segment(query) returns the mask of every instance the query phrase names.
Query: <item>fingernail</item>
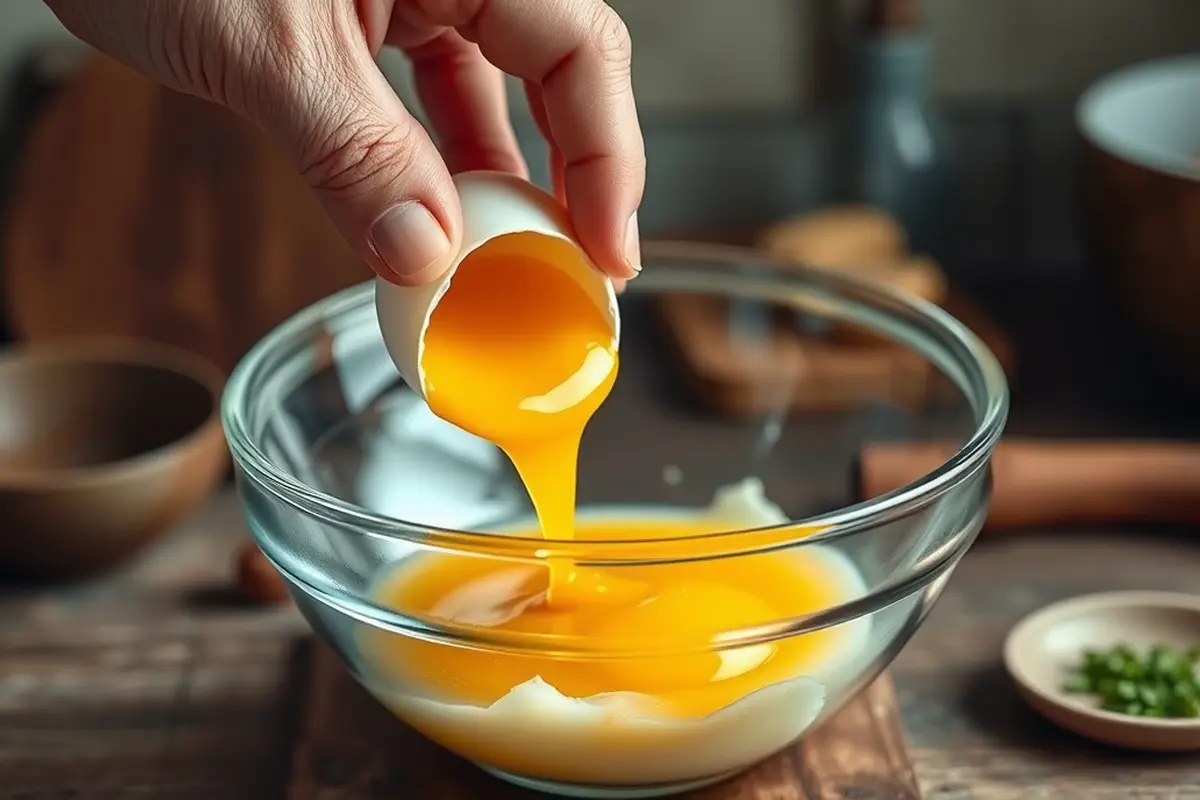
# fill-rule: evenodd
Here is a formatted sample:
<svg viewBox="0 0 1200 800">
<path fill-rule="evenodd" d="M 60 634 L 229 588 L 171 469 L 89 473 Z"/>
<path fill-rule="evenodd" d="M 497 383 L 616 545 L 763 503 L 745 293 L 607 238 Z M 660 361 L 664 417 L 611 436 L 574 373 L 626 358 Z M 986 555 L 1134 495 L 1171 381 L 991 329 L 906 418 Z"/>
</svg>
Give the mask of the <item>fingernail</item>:
<svg viewBox="0 0 1200 800">
<path fill-rule="evenodd" d="M 641 273 L 641 254 L 637 212 L 634 212 L 628 220 L 625 237 L 625 257 L 628 265 L 634 274 Z"/>
<path fill-rule="evenodd" d="M 381 262 L 400 279 L 406 283 L 420 280 L 421 274 L 445 256 L 450 243 L 442 227 L 430 211 L 421 203 L 413 201 L 395 206 L 381 216 L 373 225 L 370 236 L 371 247 Z"/>
</svg>

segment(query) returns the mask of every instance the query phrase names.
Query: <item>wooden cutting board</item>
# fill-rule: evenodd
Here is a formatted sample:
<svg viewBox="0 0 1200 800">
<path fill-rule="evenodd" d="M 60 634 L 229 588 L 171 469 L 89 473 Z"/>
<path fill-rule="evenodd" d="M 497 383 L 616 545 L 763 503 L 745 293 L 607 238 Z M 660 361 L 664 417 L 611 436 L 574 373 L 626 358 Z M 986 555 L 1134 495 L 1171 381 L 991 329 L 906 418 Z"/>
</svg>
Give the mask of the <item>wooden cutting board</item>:
<svg viewBox="0 0 1200 800">
<path fill-rule="evenodd" d="M 30 128 L 4 226 L 4 297 L 13 334 L 19 339 L 40 340 L 73 335 L 108 335 L 140 337 L 180 346 L 205 356 L 226 371 L 266 332 L 300 309 L 332 293 L 369 277 L 369 270 L 344 243 L 276 144 L 256 127 L 220 107 L 164 88 L 106 58 L 94 57 L 68 78 Z"/>
<path fill-rule="evenodd" d="M 818 413 L 854 409 L 868 402 L 883 401 L 911 409 L 939 402 L 962 404 L 961 392 L 917 352 L 893 346 L 866 346 L 806 335 L 797 329 L 793 319 L 785 314 L 768 319 L 765 338 L 744 349 L 730 336 L 730 305 L 720 298 L 702 294 L 671 293 L 658 298 L 657 308 L 684 384 L 700 404 L 719 413 L 736 417 L 766 413 L 786 407 L 799 412 Z M 942 306 L 976 333 L 995 354 L 1012 382 L 1015 369 L 1015 351 L 1008 337 L 967 295 L 953 291 Z"/>
<path fill-rule="evenodd" d="M 426 740 L 396 720 L 354 682 L 327 647 L 315 647 L 304 724 L 294 753 L 288 800 L 538 800 L 547 796 L 513 787 L 494 778 Z M 741 776 L 721 784 L 680 796 L 689 800 L 917 800 L 922 796 L 909 758 L 892 684 L 885 675 L 800 745 L 794 746 Z"/>
</svg>

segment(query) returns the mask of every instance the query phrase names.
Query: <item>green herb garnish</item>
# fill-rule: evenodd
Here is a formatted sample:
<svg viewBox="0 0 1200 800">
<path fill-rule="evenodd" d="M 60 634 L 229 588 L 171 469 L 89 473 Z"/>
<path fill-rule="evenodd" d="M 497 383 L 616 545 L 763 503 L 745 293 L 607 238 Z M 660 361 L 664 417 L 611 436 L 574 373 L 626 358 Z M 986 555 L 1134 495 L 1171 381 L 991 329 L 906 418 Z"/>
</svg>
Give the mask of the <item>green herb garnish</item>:
<svg viewBox="0 0 1200 800">
<path fill-rule="evenodd" d="M 1118 645 L 1108 651 L 1085 650 L 1081 664 L 1071 670 L 1062 688 L 1067 693 L 1098 695 L 1103 710 L 1135 716 L 1166 718 L 1200 718 L 1200 681 L 1197 677 L 1196 665 L 1200 660 L 1200 645 L 1183 652 L 1160 645 L 1153 646 L 1143 658 L 1129 645 Z"/>
</svg>

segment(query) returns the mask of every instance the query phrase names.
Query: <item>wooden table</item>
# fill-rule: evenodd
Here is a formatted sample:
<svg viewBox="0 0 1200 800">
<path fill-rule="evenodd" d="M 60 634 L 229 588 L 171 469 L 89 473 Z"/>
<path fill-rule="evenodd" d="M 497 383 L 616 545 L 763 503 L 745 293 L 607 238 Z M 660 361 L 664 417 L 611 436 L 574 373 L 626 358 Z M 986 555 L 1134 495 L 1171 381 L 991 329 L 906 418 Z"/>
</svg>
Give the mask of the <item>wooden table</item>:
<svg viewBox="0 0 1200 800">
<path fill-rule="evenodd" d="M 96 586 L 51 594 L 30 590 L 8 590 L 0 601 L 0 798 L 177 797 L 251 799 L 282 796 L 297 735 L 307 663 L 306 627 L 293 610 L 250 611 L 233 603 L 225 591 L 230 551 L 243 534 L 234 496 L 225 491 L 125 574 Z M 966 558 L 933 614 L 896 662 L 893 671 L 916 768 L 927 797 L 939 800 L 1002 800 L 1006 798 L 1200 798 L 1200 763 L 1194 759 L 1133 756 L 1093 746 L 1050 727 L 1021 704 L 1001 671 L 997 654 L 1005 633 L 1020 616 L 1054 599 L 1097 589 L 1153 587 L 1200 591 L 1199 561 L 1187 542 L 1170 537 L 1097 532 L 1049 533 L 982 543 Z"/>
<path fill-rule="evenodd" d="M 0 590 L 0 798 L 210 798 L 259 800 L 283 795 L 296 742 L 307 668 L 306 626 L 292 609 L 246 610 L 226 594 L 231 551 L 245 534 L 234 496 L 225 490 L 159 546 L 123 573 L 89 586 L 55 591 L 10 587 Z M 979 543 L 966 558 L 927 622 L 892 668 L 915 763 L 926 797 L 938 800 L 1200 798 L 1200 762 L 1196 758 L 1139 756 L 1100 748 L 1059 731 L 1025 709 L 1001 672 L 998 649 L 1007 631 L 1020 616 L 1059 598 L 1088 591 L 1127 588 L 1160 588 L 1200 591 L 1200 550 L 1184 531 L 1092 530 L 1007 533 Z M 1077 287 L 1041 287 L 1035 296 L 1015 284 L 981 290 L 1026 347 L 1011 431 L 1022 434 L 1189 435 L 1200 417 L 1175 408 L 1126 371 L 1128 359 L 1107 345 L 1101 317 L 1081 312 L 1068 317 L 1051 312 L 1079 299 Z"/>
</svg>

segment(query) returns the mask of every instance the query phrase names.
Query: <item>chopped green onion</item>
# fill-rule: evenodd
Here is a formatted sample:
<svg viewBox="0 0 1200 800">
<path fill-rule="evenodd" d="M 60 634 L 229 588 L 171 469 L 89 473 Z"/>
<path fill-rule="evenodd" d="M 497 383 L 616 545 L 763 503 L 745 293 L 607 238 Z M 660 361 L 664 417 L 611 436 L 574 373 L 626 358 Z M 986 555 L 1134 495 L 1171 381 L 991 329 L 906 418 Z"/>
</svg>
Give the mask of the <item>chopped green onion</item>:
<svg viewBox="0 0 1200 800">
<path fill-rule="evenodd" d="M 1101 709 L 1127 715 L 1160 718 L 1200 718 L 1200 681 L 1197 676 L 1197 667 L 1200 663 L 1200 644 L 1183 652 L 1161 645 L 1152 646 L 1143 657 L 1130 646 L 1122 644 L 1105 651 L 1085 650 L 1081 655 L 1081 663 L 1070 670 L 1062 688 L 1065 693 L 1097 695 Z"/>
</svg>

